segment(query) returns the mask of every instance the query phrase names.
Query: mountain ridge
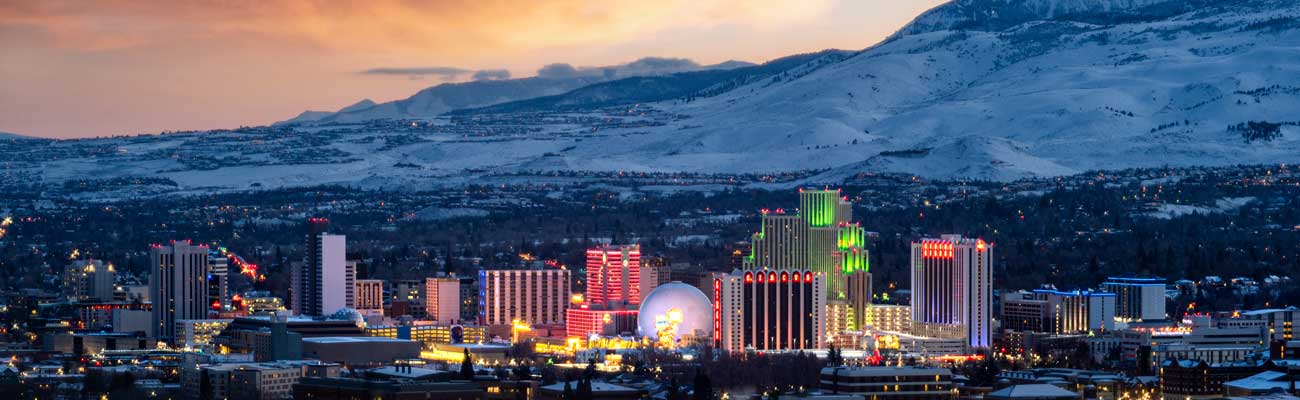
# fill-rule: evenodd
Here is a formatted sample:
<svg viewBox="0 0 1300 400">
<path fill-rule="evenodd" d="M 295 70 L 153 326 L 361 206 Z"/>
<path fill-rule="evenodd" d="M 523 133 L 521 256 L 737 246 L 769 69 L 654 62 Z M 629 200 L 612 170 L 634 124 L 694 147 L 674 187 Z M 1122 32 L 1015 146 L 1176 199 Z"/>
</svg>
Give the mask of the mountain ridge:
<svg viewBox="0 0 1300 400">
<path fill-rule="evenodd" d="M 170 180 L 181 192 L 333 184 L 388 188 L 551 182 L 603 174 L 644 173 L 762 177 L 803 176 L 794 182 L 832 183 L 866 174 L 904 174 L 928 178 L 1008 181 L 1128 168 L 1296 163 L 1300 157 L 1300 58 L 1300 3 L 1263 0 L 1231 0 L 1228 5 L 1191 1 L 1160 2 L 1112 11 L 1038 17 L 1002 28 L 997 24 L 902 33 L 867 49 L 831 58 L 813 58 L 773 75 L 714 86 L 708 96 L 672 97 L 666 91 L 626 92 L 621 101 L 648 94 L 672 99 L 621 104 L 593 94 L 592 102 L 572 108 L 550 105 L 493 112 L 456 113 L 426 120 L 374 120 L 346 125 L 284 126 L 119 139 L 57 142 L 48 145 L 4 148 L 4 154 L 33 159 L 10 169 L 42 182 L 146 176 Z M 999 7 L 1002 0 L 982 0 Z"/>
</svg>

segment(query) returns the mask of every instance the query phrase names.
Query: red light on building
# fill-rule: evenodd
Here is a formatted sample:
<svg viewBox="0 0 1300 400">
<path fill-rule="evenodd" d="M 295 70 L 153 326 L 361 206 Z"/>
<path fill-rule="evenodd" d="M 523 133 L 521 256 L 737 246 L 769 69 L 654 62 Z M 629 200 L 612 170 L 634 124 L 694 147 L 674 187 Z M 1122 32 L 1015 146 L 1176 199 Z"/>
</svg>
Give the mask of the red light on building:
<svg viewBox="0 0 1300 400">
<path fill-rule="evenodd" d="M 775 272 L 769 272 L 768 275 L 768 281 L 771 283 L 775 283 L 777 278 L 776 279 L 777 276 Z"/>
<path fill-rule="evenodd" d="M 792 274 L 792 278 L 794 283 L 800 283 L 802 279 L 801 278 L 801 274 L 796 272 Z"/>
<path fill-rule="evenodd" d="M 780 276 L 781 276 L 781 282 L 784 283 L 788 282 L 789 278 L 788 273 L 786 272 L 782 272 Z"/>
<path fill-rule="evenodd" d="M 986 250 L 986 246 L 985 242 L 981 239 L 977 239 L 976 247 L 977 251 L 982 252 Z"/>
<path fill-rule="evenodd" d="M 744 282 L 748 284 L 753 283 L 753 274 L 750 272 L 746 272 L 744 276 Z"/>
<path fill-rule="evenodd" d="M 813 276 L 811 272 L 805 272 L 804 274 L 805 278 L 805 282 L 812 282 L 813 280 Z"/>
<path fill-rule="evenodd" d="M 764 283 L 766 274 L 759 272 L 761 273 L 756 274 L 757 276 L 757 283 Z"/>
</svg>

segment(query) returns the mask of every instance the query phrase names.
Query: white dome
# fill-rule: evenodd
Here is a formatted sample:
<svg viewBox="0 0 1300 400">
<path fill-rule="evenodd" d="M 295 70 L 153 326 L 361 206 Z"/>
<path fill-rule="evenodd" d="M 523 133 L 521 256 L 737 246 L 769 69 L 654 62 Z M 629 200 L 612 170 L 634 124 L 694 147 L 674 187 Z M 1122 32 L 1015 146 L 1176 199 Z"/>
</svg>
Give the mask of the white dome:
<svg viewBox="0 0 1300 400">
<path fill-rule="evenodd" d="M 678 340 L 688 336 L 709 336 L 712 331 L 712 305 L 708 297 L 696 287 L 679 282 L 671 282 L 659 286 L 653 290 L 643 299 L 638 312 L 638 335 L 645 337 L 657 338 L 661 328 L 671 329 L 670 324 L 675 323 L 676 327 L 674 334 Z"/>
</svg>

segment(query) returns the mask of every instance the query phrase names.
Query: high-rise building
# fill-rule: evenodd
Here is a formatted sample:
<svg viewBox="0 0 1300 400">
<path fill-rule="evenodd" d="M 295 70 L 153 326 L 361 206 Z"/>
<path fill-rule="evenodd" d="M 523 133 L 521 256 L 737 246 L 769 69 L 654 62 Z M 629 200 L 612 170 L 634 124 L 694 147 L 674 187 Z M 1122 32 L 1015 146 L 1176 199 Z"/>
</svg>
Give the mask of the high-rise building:
<svg viewBox="0 0 1300 400">
<path fill-rule="evenodd" d="M 958 235 L 944 235 L 937 239 L 930 238 L 912 243 L 911 266 L 912 301 L 911 308 L 914 334 L 928 337 L 965 339 L 967 346 L 974 348 L 990 347 L 990 327 L 992 303 L 991 268 L 991 246 L 982 240 L 965 238 Z"/>
<path fill-rule="evenodd" d="M 355 309 L 364 315 L 383 315 L 384 292 L 383 291 L 383 281 L 378 279 L 356 279 L 354 288 L 355 304 Z"/>
<path fill-rule="evenodd" d="M 610 336 L 636 333 L 638 312 L 636 308 L 649 293 L 660 284 L 669 282 L 671 270 L 663 257 L 652 257 L 642 260 L 640 245 L 625 245 L 619 246 L 604 245 L 586 250 L 586 291 L 580 301 L 574 301 L 566 311 L 566 336 L 571 337 L 586 338 L 592 335 Z"/>
<path fill-rule="evenodd" d="M 639 275 L 640 281 L 640 287 L 639 291 L 641 300 L 657 287 L 661 285 L 672 281 L 671 269 L 667 264 L 661 263 L 644 263 L 641 267 Z"/>
<path fill-rule="evenodd" d="M 205 245 L 192 245 L 187 241 L 173 241 L 170 246 L 152 245 L 150 252 L 151 267 L 150 282 L 150 298 L 152 302 L 152 319 L 153 331 L 160 340 L 171 341 L 175 332 L 175 322 L 179 320 L 196 319 L 207 319 L 209 309 L 207 275 L 209 248 Z"/>
<path fill-rule="evenodd" d="M 1103 291 L 1117 294 L 1115 318 L 1117 322 L 1137 322 L 1166 320 L 1165 286 L 1167 281 L 1163 278 L 1153 277 L 1109 277 L 1101 286 Z"/>
<path fill-rule="evenodd" d="M 461 320 L 460 287 L 460 280 L 454 277 L 440 277 L 436 278 L 426 278 L 424 291 L 426 318 L 441 324 L 452 324 Z"/>
<path fill-rule="evenodd" d="M 231 298 L 228 292 L 228 284 L 229 258 L 221 252 L 214 249 L 210 249 L 208 257 L 208 273 L 207 277 L 208 293 L 207 303 L 215 309 L 219 310 L 230 305 Z"/>
<path fill-rule="evenodd" d="M 85 302 L 107 302 L 114 301 L 116 276 L 116 269 L 111 263 L 107 264 L 100 260 L 90 259 L 74 261 L 66 267 L 63 277 L 64 290 L 69 298 Z"/>
<path fill-rule="evenodd" d="M 827 282 L 827 300 L 844 300 L 848 297 L 846 280 L 848 275 L 859 273 L 869 273 L 869 257 L 865 247 L 866 233 L 861 224 L 852 222 L 852 204 L 837 190 L 816 190 L 800 189 L 800 210 L 791 214 L 782 208 L 761 210 L 762 215 L 761 230 L 751 237 L 752 249 L 742 262 L 745 270 L 809 270 L 824 275 Z"/>
<path fill-rule="evenodd" d="M 484 325 L 508 325 L 517 320 L 529 324 L 563 324 L 565 320 L 565 311 L 568 307 L 571 293 L 570 271 L 565 269 L 534 269 L 530 270 L 479 270 L 479 322 Z"/>
<path fill-rule="evenodd" d="M 303 261 L 294 268 L 291 277 L 291 307 L 295 314 L 315 316 L 329 315 L 341 308 L 351 307 L 354 297 L 355 263 L 349 263 L 346 259 L 346 237 L 342 235 L 328 234 L 328 220 L 321 218 L 312 218 L 308 220 L 309 228 Z"/>
<path fill-rule="evenodd" d="M 825 335 L 826 297 L 825 293 L 826 277 L 822 274 L 807 270 L 738 271 L 716 278 L 713 283 L 714 299 L 714 327 L 713 338 L 716 346 L 727 351 L 740 352 L 748 348 L 759 350 L 787 350 L 820 348 Z"/>
<path fill-rule="evenodd" d="M 588 249 L 586 253 L 586 299 L 590 304 L 601 305 L 620 302 L 629 305 L 639 304 L 642 296 L 641 288 L 642 272 L 640 245 L 625 245 L 619 246 L 603 245 L 596 248 Z"/>
</svg>

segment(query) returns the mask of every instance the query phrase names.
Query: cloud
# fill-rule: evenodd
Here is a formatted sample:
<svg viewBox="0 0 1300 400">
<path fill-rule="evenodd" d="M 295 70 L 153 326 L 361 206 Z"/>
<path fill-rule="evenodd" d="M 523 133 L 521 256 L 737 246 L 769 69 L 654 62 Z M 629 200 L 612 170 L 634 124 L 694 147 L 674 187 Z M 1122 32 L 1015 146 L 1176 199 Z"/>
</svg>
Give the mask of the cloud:
<svg viewBox="0 0 1300 400">
<path fill-rule="evenodd" d="M 537 76 L 541 78 L 558 79 L 565 79 L 577 77 L 581 74 L 578 69 L 571 65 L 566 63 L 553 63 L 544 66 L 537 71 Z"/>
<path fill-rule="evenodd" d="M 609 66 L 589 67 L 578 67 L 565 63 L 555 63 L 544 66 L 537 71 L 537 77 L 556 79 L 565 79 L 579 77 L 598 77 L 608 79 L 617 79 L 635 76 L 661 75 L 682 72 L 695 71 L 705 68 L 693 60 L 682 58 L 646 57 L 631 62 Z"/>
<path fill-rule="evenodd" d="M 393 75 L 408 76 L 414 78 L 429 76 L 433 76 L 443 80 L 457 80 L 461 77 L 474 71 L 453 67 L 418 67 L 398 68 L 386 67 L 369 69 L 361 72 L 362 74 L 373 75 Z"/>
<path fill-rule="evenodd" d="M 502 80 L 511 78 L 511 74 L 508 70 L 502 69 L 488 69 L 486 70 L 479 70 L 474 73 L 471 79 L 475 81 L 484 80 Z"/>
</svg>

